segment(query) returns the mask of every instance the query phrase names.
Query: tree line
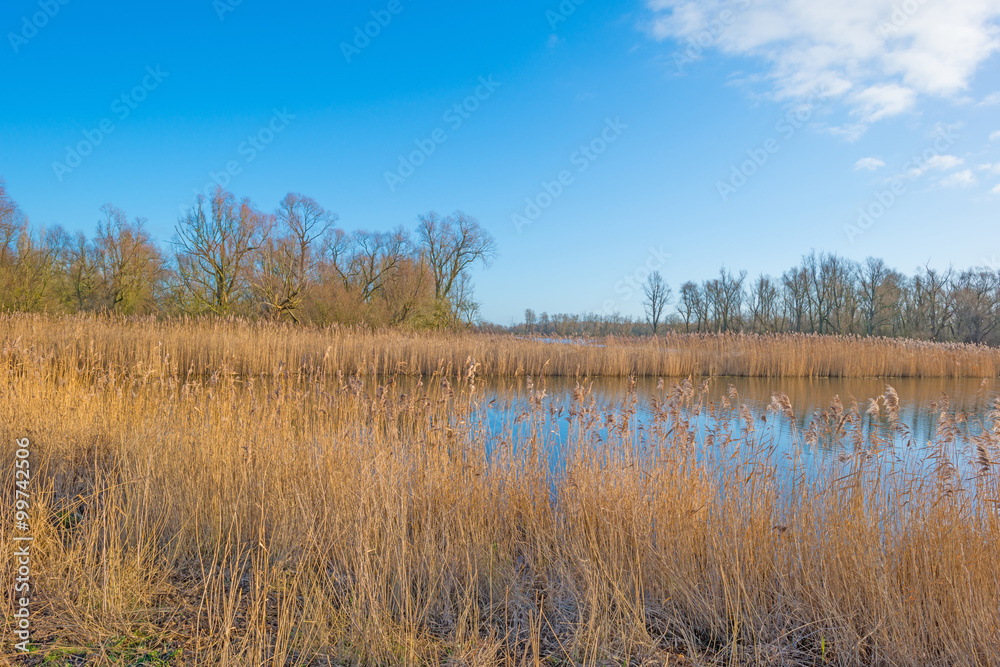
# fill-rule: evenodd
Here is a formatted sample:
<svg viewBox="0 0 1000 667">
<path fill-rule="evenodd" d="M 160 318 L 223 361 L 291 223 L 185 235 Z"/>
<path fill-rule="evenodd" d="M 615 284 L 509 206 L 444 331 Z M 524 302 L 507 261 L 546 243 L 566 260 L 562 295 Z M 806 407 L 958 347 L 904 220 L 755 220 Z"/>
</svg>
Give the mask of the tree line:
<svg viewBox="0 0 1000 667">
<path fill-rule="evenodd" d="M 469 271 L 476 264 L 488 266 L 496 255 L 496 242 L 476 219 L 460 211 L 444 217 L 432 212 L 419 216 L 414 232 L 402 227 L 386 232 L 363 230 L 348 232 L 338 225 L 339 217 L 308 196 L 290 193 L 269 213 L 219 187 L 211 197 L 200 196 L 176 224 L 174 238 L 166 248 L 157 244 L 146 229 L 146 219 L 130 217 L 112 204 L 104 206 L 93 237 L 59 228 L 34 227 L 0 181 L 0 309 L 9 311 L 84 312 L 256 316 L 296 322 L 439 327 L 477 323 L 480 314 Z"/>
<path fill-rule="evenodd" d="M 909 275 L 888 266 L 884 260 L 870 256 L 861 263 L 832 254 L 811 252 L 799 264 L 777 277 L 763 274 L 751 279 L 745 271 L 735 272 L 723 267 L 717 277 L 701 282 L 683 282 L 675 296 L 658 272 L 651 273 L 643 288 L 644 318 L 595 315 L 537 314 L 527 309 L 524 323 L 511 328 L 514 332 L 564 336 L 583 335 L 640 335 L 658 332 L 662 326 L 676 332 L 698 333 L 739 331 L 758 333 L 781 333 L 785 332 L 896 337 L 1000 345 L 1000 271 L 991 267 L 935 269 L 925 265 Z M 668 314 L 667 304 L 675 306 Z"/>
<path fill-rule="evenodd" d="M 712 280 L 682 283 L 675 294 L 658 272 L 651 273 L 643 287 L 644 318 L 617 315 L 525 313 L 525 322 L 508 328 L 481 322 L 469 270 L 476 265 L 488 266 L 497 255 L 496 241 L 474 218 L 460 211 L 443 217 L 433 212 L 418 216 L 415 231 L 400 227 L 390 231 L 343 230 L 336 215 L 308 196 L 292 193 L 269 213 L 221 188 L 197 200 L 176 223 L 173 241 L 162 247 L 147 232 L 145 218 L 133 218 L 110 204 L 103 207 L 94 235 L 33 226 L 0 180 L 0 310 L 36 312 L 111 312 L 125 315 L 170 314 L 256 316 L 301 323 L 423 327 L 476 326 L 484 330 L 559 336 L 646 335 L 663 330 L 692 333 L 721 332 L 852 334 L 1000 345 L 1000 271 L 986 266 L 962 270 L 921 267 L 908 276 L 873 256 L 860 263 L 834 254 L 812 252 L 778 277 L 762 274 L 755 278 L 724 268 Z"/>
</svg>

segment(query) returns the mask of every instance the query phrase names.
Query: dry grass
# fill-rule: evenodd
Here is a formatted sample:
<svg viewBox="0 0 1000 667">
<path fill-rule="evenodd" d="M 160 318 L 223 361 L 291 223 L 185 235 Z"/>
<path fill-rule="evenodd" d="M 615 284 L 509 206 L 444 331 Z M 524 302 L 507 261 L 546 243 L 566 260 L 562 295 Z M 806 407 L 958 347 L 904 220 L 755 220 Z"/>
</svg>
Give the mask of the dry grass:
<svg viewBox="0 0 1000 667">
<path fill-rule="evenodd" d="M 336 376 L 328 362 L 302 368 L 280 355 L 330 344 L 342 356 L 357 340 L 286 331 L 285 339 L 262 340 L 257 325 L 133 325 L 94 323 L 93 346 L 81 323 L 28 318 L 7 321 L 17 331 L 0 346 L 0 437 L 5 444 L 26 436 L 33 442 L 35 636 L 43 656 L 85 655 L 96 664 L 136 664 L 139 658 L 192 665 L 377 664 L 530 664 L 967 665 L 1000 665 L 1000 606 L 997 449 L 1000 410 L 968 451 L 959 445 L 970 420 L 945 412 L 928 468 L 892 459 L 887 440 L 905 441 L 905 428 L 891 419 L 897 399 L 890 390 L 877 403 L 880 417 L 838 402 L 800 437 L 840 443 L 850 455 L 816 475 L 800 475 L 771 451 L 775 424 L 793 415 L 780 394 L 765 424 L 742 411 L 736 392 L 714 401 L 687 381 L 662 389 L 652 421 L 638 427 L 634 393 L 613 411 L 593 402 L 584 380 L 572 398 L 553 403 L 538 386 L 502 423 L 487 431 L 474 366 L 446 378 Z M 0 453 L 0 493 L 7 508 L 13 499 L 12 446 Z M 551 466 L 554 427 L 569 428 L 563 469 Z M 0 541 L 10 554 L 14 521 L 6 509 L 0 519 Z M 0 583 L 10 591 L 14 567 L 9 557 L 0 562 Z M 694 443 L 697 430 L 713 442 L 712 455 Z M 424 341 L 449 340 L 398 336 L 399 343 Z"/>
<path fill-rule="evenodd" d="M 458 376 L 472 358 L 479 364 L 479 375 L 489 377 L 547 376 L 638 377 L 738 376 L 743 377 L 895 377 L 997 377 L 1000 373 L 1000 350 L 985 346 L 872 338 L 805 335 L 674 334 L 652 339 L 607 338 L 583 343 L 555 343 L 503 335 L 475 335 L 463 333 L 407 333 L 395 330 L 326 329 L 237 320 L 187 320 L 127 319 L 92 316 L 0 315 L 0 345 L 21 344 L 58 363 L 77 362 L 95 373 L 141 368 L 143 373 L 159 376 L 206 375 L 223 368 L 243 376 L 272 373 L 279 368 L 297 373 L 309 369 L 374 377 L 396 374 Z"/>
</svg>

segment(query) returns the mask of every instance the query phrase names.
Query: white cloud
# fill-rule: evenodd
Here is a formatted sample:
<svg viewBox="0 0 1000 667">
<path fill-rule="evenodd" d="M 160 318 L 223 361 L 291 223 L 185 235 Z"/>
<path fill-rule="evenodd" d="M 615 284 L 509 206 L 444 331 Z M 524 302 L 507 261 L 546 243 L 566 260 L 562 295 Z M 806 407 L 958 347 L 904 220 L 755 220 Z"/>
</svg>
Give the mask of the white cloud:
<svg viewBox="0 0 1000 667">
<path fill-rule="evenodd" d="M 879 159 L 871 157 L 866 157 L 857 161 L 854 166 L 854 170 L 863 170 L 874 171 L 882 167 L 886 166 L 885 162 Z"/>
<path fill-rule="evenodd" d="M 948 171 L 964 164 L 964 160 L 952 155 L 934 155 L 926 160 L 918 161 L 916 166 L 903 173 L 898 175 L 897 178 L 907 178 L 916 179 L 933 170 Z"/>
<path fill-rule="evenodd" d="M 845 101 L 862 128 L 870 123 L 914 109 L 921 95 L 959 99 L 967 89 L 978 67 L 1000 48 L 1000 0 L 952 0 L 948 2 L 881 0 L 843 0 L 834 3 L 811 0 L 646 0 L 654 15 L 651 31 L 656 39 L 677 39 L 682 46 L 697 44 L 699 49 L 713 48 L 729 55 L 754 57 L 767 63 L 767 75 L 777 99 L 798 99 L 818 93 Z"/>
<path fill-rule="evenodd" d="M 977 165 L 977 169 L 980 171 L 984 171 L 989 173 L 996 174 L 1000 175 L 1000 162 L 996 163 L 988 163 Z"/>
<path fill-rule="evenodd" d="M 964 160 L 952 155 L 934 155 L 925 161 L 919 162 L 917 166 L 909 170 L 905 175 L 913 178 L 917 178 L 930 171 L 934 170 L 947 171 L 955 168 L 963 164 Z"/>
<path fill-rule="evenodd" d="M 947 170 L 954 168 L 964 163 L 964 160 L 953 155 L 935 155 L 926 161 L 924 165 L 925 171 L 927 170 L 936 169 Z"/>
<path fill-rule="evenodd" d="M 940 180 L 939 184 L 943 187 L 968 187 L 974 185 L 977 181 L 976 177 L 970 169 L 966 169 L 954 173 Z"/>
<path fill-rule="evenodd" d="M 851 114 L 860 117 L 863 124 L 870 124 L 885 117 L 897 115 L 910 109 L 915 105 L 917 94 L 912 90 L 896 84 L 879 84 L 851 94 L 848 98 L 853 107 Z"/>
<path fill-rule="evenodd" d="M 1000 131 L 994 131 L 990 136 L 989 138 L 991 142 L 1000 140 Z"/>
<path fill-rule="evenodd" d="M 1000 104 L 1000 91 L 991 94 L 984 98 L 977 106 L 991 106 L 995 105 Z"/>
<path fill-rule="evenodd" d="M 1000 183 L 992 188 L 991 193 L 996 194 L 1000 194 Z"/>
</svg>

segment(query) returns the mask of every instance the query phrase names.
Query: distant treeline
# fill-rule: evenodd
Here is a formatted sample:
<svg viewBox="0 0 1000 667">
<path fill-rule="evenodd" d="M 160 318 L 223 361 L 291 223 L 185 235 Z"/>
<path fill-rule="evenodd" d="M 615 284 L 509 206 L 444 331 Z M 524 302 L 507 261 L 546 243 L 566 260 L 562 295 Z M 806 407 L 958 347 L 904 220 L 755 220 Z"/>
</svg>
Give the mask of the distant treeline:
<svg viewBox="0 0 1000 667">
<path fill-rule="evenodd" d="M 391 232 L 341 229 L 336 215 L 305 195 L 289 193 L 270 214 L 220 188 L 209 198 L 200 196 L 177 222 L 173 239 L 164 247 L 153 241 L 144 222 L 109 204 L 104 207 L 94 236 L 32 225 L 0 181 L 0 311 L 66 313 L 105 312 L 124 315 L 204 315 L 255 317 L 299 323 L 432 328 L 474 325 L 485 331 L 551 336 L 636 336 L 665 331 L 689 333 L 722 332 L 847 334 L 1000 345 L 1000 270 L 983 267 L 965 270 L 921 268 L 907 276 L 874 257 L 860 263 L 831 254 L 811 254 L 777 278 L 765 274 L 755 278 L 723 268 L 716 279 L 685 283 L 674 293 L 657 272 L 651 275 L 643 291 L 648 316 L 541 314 L 526 309 L 524 323 L 507 327 L 481 322 L 469 269 L 476 264 L 488 265 L 496 255 L 496 241 L 475 219 L 459 211 L 444 218 L 432 212 L 419 216 L 415 232 L 399 227 Z"/>
<path fill-rule="evenodd" d="M 56 227 L 45 229 L 33 226 L 0 181 L 0 310 L 49 313 L 106 312 L 125 315 L 182 314 L 259 317 L 317 324 L 403 325 L 434 328 L 477 322 L 478 309 L 468 271 L 475 263 L 489 264 L 495 254 L 495 240 L 473 218 L 459 211 L 444 218 L 432 212 L 419 217 L 415 234 L 402 227 L 390 232 L 346 231 L 337 226 L 338 217 L 307 196 L 290 193 L 271 214 L 220 188 L 210 198 L 200 197 L 177 223 L 173 241 L 161 248 L 146 231 L 144 218 L 129 219 L 125 212 L 109 204 L 102 208 L 102 217 L 92 238 Z"/>
<path fill-rule="evenodd" d="M 777 278 L 765 274 L 749 280 L 746 271 L 735 273 L 723 268 L 718 277 L 701 283 L 685 282 L 670 299 L 673 309 L 665 318 L 666 327 L 675 332 L 720 332 L 849 334 L 867 336 L 902 337 L 924 340 L 1000 344 L 1000 270 L 984 267 L 965 270 L 921 268 L 909 276 L 889 267 L 883 260 L 871 257 L 860 263 L 832 254 L 813 253 Z M 507 328 L 514 333 L 562 336 L 643 335 L 652 332 L 651 318 L 594 315 L 538 314 L 528 309 L 523 323 Z M 650 306 L 647 286 L 646 310 Z"/>
</svg>

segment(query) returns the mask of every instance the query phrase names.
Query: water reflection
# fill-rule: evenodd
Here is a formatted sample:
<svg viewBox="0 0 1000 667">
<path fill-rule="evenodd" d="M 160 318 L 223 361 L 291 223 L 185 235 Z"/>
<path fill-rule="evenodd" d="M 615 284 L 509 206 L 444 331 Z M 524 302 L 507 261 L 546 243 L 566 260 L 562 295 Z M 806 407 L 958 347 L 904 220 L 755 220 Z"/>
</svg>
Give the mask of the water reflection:
<svg viewBox="0 0 1000 667">
<path fill-rule="evenodd" d="M 739 405 L 745 405 L 757 421 L 765 414 L 775 392 L 783 392 L 790 400 L 795 417 L 794 427 L 799 437 L 793 437 L 793 426 L 785 419 L 768 418 L 778 449 L 789 455 L 802 454 L 824 457 L 839 454 L 847 439 L 822 438 L 805 452 L 791 452 L 791 444 L 799 443 L 815 416 L 829 410 L 836 396 L 848 410 L 855 400 L 867 426 L 888 431 L 885 413 L 876 418 L 864 416 L 869 400 L 884 395 L 887 382 L 897 390 L 900 399 L 899 420 L 909 431 L 915 447 L 922 450 L 933 437 L 941 410 L 947 406 L 950 411 L 967 415 L 966 428 L 968 433 L 977 434 L 979 421 L 985 419 L 999 387 L 996 380 L 942 378 L 885 380 L 876 378 L 834 379 L 785 378 L 779 379 L 745 378 L 715 378 L 708 380 L 707 400 L 720 404 L 732 385 L 737 393 L 730 416 L 737 432 Z M 578 381 L 571 377 L 481 380 L 477 393 L 490 402 L 485 419 L 494 434 L 506 429 L 521 433 L 515 416 L 531 411 L 530 399 L 535 396 L 535 407 L 542 405 L 556 410 L 571 403 Z M 673 381 L 642 378 L 634 382 L 638 423 L 647 425 L 654 415 L 654 401 L 662 402 L 669 392 Z M 598 405 L 605 410 L 620 408 L 629 400 L 630 381 L 617 378 L 597 378 L 581 383 L 591 391 Z M 565 419 L 553 419 L 546 429 L 546 438 L 556 444 L 566 442 L 567 431 Z"/>
</svg>

